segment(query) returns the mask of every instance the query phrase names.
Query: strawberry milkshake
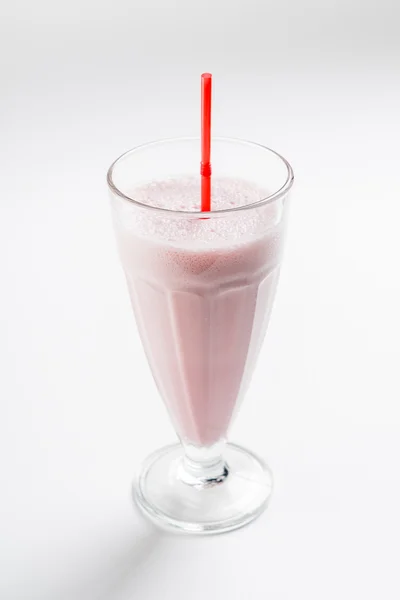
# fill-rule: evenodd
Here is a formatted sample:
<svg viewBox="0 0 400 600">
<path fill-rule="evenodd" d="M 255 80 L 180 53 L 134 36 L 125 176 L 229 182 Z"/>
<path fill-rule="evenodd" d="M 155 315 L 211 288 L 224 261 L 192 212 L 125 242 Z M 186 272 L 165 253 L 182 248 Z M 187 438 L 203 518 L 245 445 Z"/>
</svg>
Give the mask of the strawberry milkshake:
<svg viewBox="0 0 400 600">
<path fill-rule="evenodd" d="M 133 189 L 130 194 L 137 202 L 150 207 L 181 211 L 183 218 L 175 217 L 171 219 L 146 210 L 139 216 L 129 217 L 129 206 L 123 215 L 115 211 L 115 224 L 120 254 L 141 339 L 157 386 L 170 414 L 176 431 L 183 442 L 196 446 L 210 446 L 225 438 L 235 410 L 246 389 L 266 330 L 277 284 L 283 239 L 279 206 L 264 206 L 240 220 L 195 218 L 186 220 L 184 212 L 199 210 L 199 181 L 193 177 L 152 182 Z M 220 177 L 213 182 L 213 211 L 220 211 L 256 204 L 268 195 L 266 191 L 246 181 Z"/>
</svg>

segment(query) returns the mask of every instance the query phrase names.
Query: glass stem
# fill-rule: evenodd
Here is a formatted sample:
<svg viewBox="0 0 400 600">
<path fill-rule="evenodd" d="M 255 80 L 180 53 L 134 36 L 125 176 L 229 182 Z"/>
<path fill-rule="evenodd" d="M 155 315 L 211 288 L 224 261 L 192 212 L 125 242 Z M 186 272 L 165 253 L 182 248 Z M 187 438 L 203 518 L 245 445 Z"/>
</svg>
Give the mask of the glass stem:
<svg viewBox="0 0 400 600">
<path fill-rule="evenodd" d="M 207 447 L 199 447 L 184 443 L 183 445 L 185 453 L 181 463 L 179 475 L 182 481 L 187 484 L 192 486 L 201 488 L 214 486 L 223 482 L 227 477 L 229 473 L 229 468 L 223 457 L 223 452 L 225 445 L 225 440 L 221 440 L 217 443 Z"/>
</svg>

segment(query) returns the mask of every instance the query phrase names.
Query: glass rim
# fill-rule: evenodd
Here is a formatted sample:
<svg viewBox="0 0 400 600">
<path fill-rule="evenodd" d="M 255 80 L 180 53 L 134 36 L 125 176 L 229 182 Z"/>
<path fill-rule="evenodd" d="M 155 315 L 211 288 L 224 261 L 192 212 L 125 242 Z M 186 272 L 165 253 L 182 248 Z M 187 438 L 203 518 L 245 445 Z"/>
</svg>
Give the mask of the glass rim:
<svg viewBox="0 0 400 600">
<path fill-rule="evenodd" d="M 200 141 L 200 136 L 184 136 L 180 137 L 173 137 L 155 140 L 138 145 L 123 153 L 112 163 L 107 172 L 107 182 L 109 187 L 112 192 L 124 200 L 144 209 L 150 210 L 157 213 L 190 217 L 204 215 L 209 217 L 247 210 L 269 204 L 281 198 L 288 193 L 292 186 L 294 181 L 294 172 L 289 162 L 280 154 L 274 150 L 264 145 L 254 142 L 238 138 L 224 137 L 219 136 L 213 137 L 210 141 L 234 143 L 245 145 L 260 149 L 272 154 L 282 161 L 287 170 L 287 174 L 285 182 L 279 189 L 265 197 L 255 202 L 246 205 L 211 211 L 192 211 L 176 210 L 167 208 L 152 206 L 138 201 L 124 193 L 118 188 L 113 179 L 114 169 L 120 161 L 130 155 L 150 147 L 177 142 Z"/>
</svg>

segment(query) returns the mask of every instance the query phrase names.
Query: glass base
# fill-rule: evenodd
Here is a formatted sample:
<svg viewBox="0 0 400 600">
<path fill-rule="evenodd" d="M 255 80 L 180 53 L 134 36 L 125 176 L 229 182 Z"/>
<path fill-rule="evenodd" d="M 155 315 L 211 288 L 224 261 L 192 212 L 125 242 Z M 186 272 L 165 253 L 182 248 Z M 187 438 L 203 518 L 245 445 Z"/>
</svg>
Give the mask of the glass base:
<svg viewBox="0 0 400 600">
<path fill-rule="evenodd" d="M 162 448 L 148 457 L 144 464 L 134 488 L 135 500 L 143 512 L 159 525 L 190 533 L 208 534 L 225 532 L 244 526 L 260 515 L 267 505 L 272 491 L 272 473 L 262 460 L 249 451 L 235 444 L 226 444 L 223 454 L 226 466 L 222 477 L 214 479 L 209 482 L 196 485 L 185 477 L 183 463 L 184 451 L 180 443 Z"/>
</svg>

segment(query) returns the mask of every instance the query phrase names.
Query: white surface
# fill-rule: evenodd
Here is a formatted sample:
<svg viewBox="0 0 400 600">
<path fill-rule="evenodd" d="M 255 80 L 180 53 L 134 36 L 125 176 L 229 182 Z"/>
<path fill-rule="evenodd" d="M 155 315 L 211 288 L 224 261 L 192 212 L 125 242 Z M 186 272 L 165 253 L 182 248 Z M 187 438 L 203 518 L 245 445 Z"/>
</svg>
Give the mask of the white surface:
<svg viewBox="0 0 400 600">
<path fill-rule="evenodd" d="M 1 304 L 0 321 L 0 486 L 0 598 L 6 600 L 199 600 L 203 598 L 264 600 L 399 599 L 400 473 L 399 284 L 399 49 L 396 45 L 396 5 L 391 1 L 355 3 L 223 1 L 213 4 L 208 49 L 201 51 L 201 35 L 212 3 L 176 2 L 69 2 L 65 4 L 27 1 L 2 5 L 1 60 L 2 175 L 0 233 Z M 275 475 L 276 488 L 270 509 L 259 521 L 240 531 L 214 538 L 185 538 L 158 532 L 133 510 L 129 493 L 133 474 L 143 456 L 174 437 L 152 381 L 137 336 L 111 232 L 104 173 L 112 159 L 127 148 L 153 138 L 197 132 L 199 72 L 210 69 L 215 75 L 214 133 L 250 138 L 278 149 L 292 161 L 297 176 L 284 267 L 269 334 L 246 402 L 232 431 L 232 438 L 267 457 Z"/>
</svg>

